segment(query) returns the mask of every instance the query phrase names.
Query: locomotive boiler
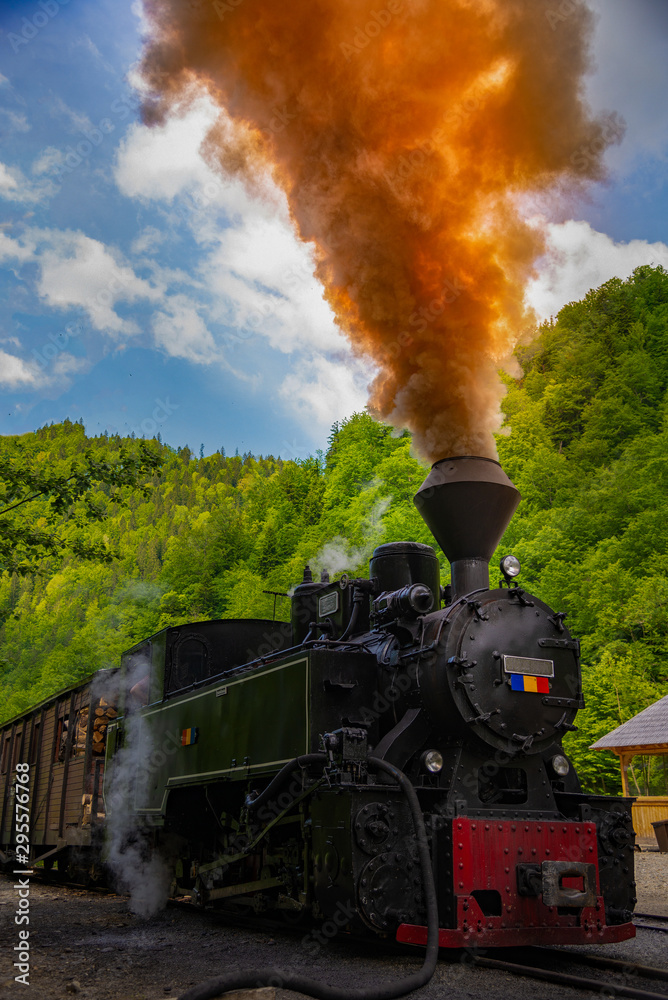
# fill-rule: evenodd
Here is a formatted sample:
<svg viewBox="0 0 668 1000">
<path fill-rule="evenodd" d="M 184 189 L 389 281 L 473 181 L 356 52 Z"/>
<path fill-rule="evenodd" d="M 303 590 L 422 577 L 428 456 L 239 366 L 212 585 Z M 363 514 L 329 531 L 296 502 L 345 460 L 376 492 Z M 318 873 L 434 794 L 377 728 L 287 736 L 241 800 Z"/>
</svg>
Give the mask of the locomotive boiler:
<svg viewBox="0 0 668 1000">
<path fill-rule="evenodd" d="M 123 655 L 119 717 L 108 726 L 106 782 L 122 749 L 132 750 L 134 732 L 141 728 L 132 806 L 152 846 L 170 866 L 172 894 L 241 913 L 282 911 L 292 919 L 332 920 L 356 934 L 388 936 L 402 942 L 427 942 L 425 867 L 415 832 L 415 809 L 421 813 L 436 893 L 439 945 L 453 947 L 609 942 L 631 937 L 634 897 L 631 799 L 585 794 L 561 743 L 582 704 L 578 643 L 559 614 L 517 585 L 518 562 L 511 557 L 502 561 L 503 581 L 490 589 L 489 560 L 518 504 L 520 495 L 496 461 L 462 456 L 435 463 L 414 502 L 451 565 L 451 586 L 442 589 L 434 548 L 410 541 L 380 545 L 373 553 L 367 578 L 314 581 L 308 569 L 292 595 L 291 622 L 217 621 L 169 627 Z"/>
</svg>

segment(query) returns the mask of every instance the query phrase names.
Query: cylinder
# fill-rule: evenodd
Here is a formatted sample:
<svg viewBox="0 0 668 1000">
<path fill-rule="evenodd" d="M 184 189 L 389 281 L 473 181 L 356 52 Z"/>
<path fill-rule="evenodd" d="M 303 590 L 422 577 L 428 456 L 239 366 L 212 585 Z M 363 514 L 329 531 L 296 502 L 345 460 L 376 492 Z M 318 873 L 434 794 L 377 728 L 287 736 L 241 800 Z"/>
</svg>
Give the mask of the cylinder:
<svg viewBox="0 0 668 1000">
<path fill-rule="evenodd" d="M 303 581 L 295 587 L 292 597 L 291 608 L 292 644 L 297 645 L 303 642 L 309 631 L 309 623 L 317 620 L 317 594 L 327 585 L 313 581 L 312 574 L 308 564 L 304 569 Z"/>
<path fill-rule="evenodd" d="M 422 583 L 430 589 L 434 597 L 433 610 L 440 608 L 440 568 L 438 559 L 432 546 L 415 542 L 397 542 L 380 545 L 374 550 L 369 567 L 369 577 L 377 581 L 376 592 L 398 591 L 413 584 Z"/>
</svg>

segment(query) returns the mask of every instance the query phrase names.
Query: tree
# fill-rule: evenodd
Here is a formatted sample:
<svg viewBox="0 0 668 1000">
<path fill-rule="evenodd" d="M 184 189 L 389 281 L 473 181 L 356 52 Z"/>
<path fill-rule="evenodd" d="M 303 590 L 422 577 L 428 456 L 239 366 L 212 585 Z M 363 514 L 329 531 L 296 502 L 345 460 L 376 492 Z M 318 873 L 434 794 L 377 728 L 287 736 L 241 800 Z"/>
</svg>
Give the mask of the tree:
<svg viewBox="0 0 668 1000">
<path fill-rule="evenodd" d="M 135 447 L 121 446 L 115 461 L 88 448 L 83 454 L 44 467 L 41 454 L 24 446 L 0 452 L 0 568 L 9 572 L 23 574 L 35 572 L 44 558 L 70 552 L 81 558 L 107 562 L 113 558 L 113 552 L 104 540 L 91 535 L 90 526 L 105 519 L 111 504 L 125 504 L 132 491 L 145 495 L 150 488 L 143 480 L 162 465 L 162 458 L 141 440 Z"/>
</svg>

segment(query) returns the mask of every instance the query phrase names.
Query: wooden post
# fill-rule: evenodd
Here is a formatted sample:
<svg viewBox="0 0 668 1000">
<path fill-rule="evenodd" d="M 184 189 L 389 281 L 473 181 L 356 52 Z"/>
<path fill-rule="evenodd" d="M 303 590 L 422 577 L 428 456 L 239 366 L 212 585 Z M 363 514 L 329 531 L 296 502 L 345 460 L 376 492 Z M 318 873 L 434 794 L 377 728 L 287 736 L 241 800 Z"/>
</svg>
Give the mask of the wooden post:
<svg viewBox="0 0 668 1000">
<path fill-rule="evenodd" d="M 627 797 L 630 795 L 628 783 L 628 777 L 627 772 L 632 755 L 629 754 L 619 753 L 621 769 L 622 791 L 623 796 Z"/>
</svg>

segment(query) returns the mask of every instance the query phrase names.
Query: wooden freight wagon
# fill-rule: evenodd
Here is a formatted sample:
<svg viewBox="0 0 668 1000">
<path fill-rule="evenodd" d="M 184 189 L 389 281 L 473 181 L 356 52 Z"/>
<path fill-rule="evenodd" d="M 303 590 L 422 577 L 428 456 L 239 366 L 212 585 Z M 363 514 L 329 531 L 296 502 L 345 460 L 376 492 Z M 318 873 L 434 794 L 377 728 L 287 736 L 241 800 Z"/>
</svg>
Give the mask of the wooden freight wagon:
<svg viewBox="0 0 668 1000">
<path fill-rule="evenodd" d="M 16 851 L 16 784 L 17 764 L 28 765 L 30 863 L 50 869 L 54 867 L 69 877 L 93 875 L 100 868 L 96 849 L 99 845 L 104 814 L 102 791 L 107 725 L 117 716 L 115 690 L 116 670 L 104 670 L 84 683 L 64 689 L 27 712 L 8 721 L 0 729 L 0 863 L 12 867 Z"/>
</svg>

